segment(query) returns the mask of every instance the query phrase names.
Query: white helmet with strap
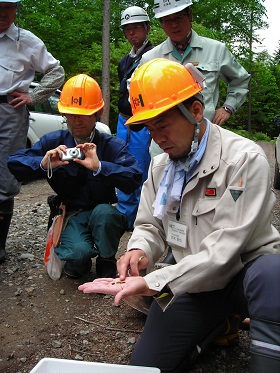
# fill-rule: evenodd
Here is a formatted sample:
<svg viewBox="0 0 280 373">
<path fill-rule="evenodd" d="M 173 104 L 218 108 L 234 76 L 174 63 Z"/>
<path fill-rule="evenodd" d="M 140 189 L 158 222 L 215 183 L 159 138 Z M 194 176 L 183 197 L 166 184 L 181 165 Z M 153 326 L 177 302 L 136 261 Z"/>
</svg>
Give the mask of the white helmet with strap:
<svg viewBox="0 0 280 373">
<path fill-rule="evenodd" d="M 150 21 L 149 17 L 147 13 L 143 8 L 136 6 L 131 6 L 124 10 L 121 15 L 121 27 L 125 26 L 124 25 L 141 22 L 148 22 Z"/>
<path fill-rule="evenodd" d="M 155 18 L 159 18 L 164 17 L 171 14 L 179 12 L 188 7 L 192 5 L 192 0 L 167 0 L 169 1 L 163 0 L 155 0 L 154 3 L 154 8 Z"/>
</svg>

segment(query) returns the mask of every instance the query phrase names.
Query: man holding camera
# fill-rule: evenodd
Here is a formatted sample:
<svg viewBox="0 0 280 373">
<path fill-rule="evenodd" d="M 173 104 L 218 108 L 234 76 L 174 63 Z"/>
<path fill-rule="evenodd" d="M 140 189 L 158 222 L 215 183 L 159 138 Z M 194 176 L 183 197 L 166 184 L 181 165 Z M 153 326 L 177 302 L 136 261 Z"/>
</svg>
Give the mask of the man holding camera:
<svg viewBox="0 0 280 373">
<path fill-rule="evenodd" d="M 94 128 L 102 113 L 104 104 L 99 84 L 86 74 L 80 74 L 68 80 L 63 88 L 58 106 L 59 111 L 67 117 L 68 130 L 61 130 L 45 134 L 31 149 L 24 149 L 9 157 L 7 166 L 19 181 L 35 179 L 43 175 L 48 177 L 48 182 L 59 198 L 66 206 L 66 226 L 62 232 L 59 245 L 55 251 L 60 259 L 65 261 L 64 272 L 68 277 L 77 278 L 90 271 L 92 263 L 91 258 L 97 256 L 96 265 L 97 277 L 116 277 L 116 262 L 115 255 L 117 251 L 120 238 L 127 228 L 127 218 L 112 205 L 117 201 L 115 189 L 117 188 L 129 194 L 140 186 L 142 178 L 142 173 L 135 158 L 128 152 L 127 147 L 123 140 L 100 132 Z"/>
</svg>

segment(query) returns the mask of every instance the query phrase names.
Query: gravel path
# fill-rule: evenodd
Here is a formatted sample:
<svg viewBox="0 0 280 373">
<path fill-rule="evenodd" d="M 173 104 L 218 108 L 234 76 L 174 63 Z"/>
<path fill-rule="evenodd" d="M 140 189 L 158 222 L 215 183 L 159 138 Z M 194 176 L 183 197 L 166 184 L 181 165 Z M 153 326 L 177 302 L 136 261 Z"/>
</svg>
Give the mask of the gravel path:
<svg viewBox="0 0 280 373">
<path fill-rule="evenodd" d="M 47 276 L 43 261 L 43 254 L 48 216 L 47 196 L 53 193 L 45 180 L 40 180 L 22 186 L 22 190 L 15 203 L 15 211 L 7 244 L 8 259 L 0 268 L 0 294 L 2 302 L 0 304 L 0 373 L 28 373 L 42 357 L 52 357 L 120 364 L 127 364 L 131 352 L 144 324 L 145 316 L 124 303 L 119 307 L 114 307 L 112 297 L 100 295 L 86 295 L 77 291 L 78 284 L 94 279 L 94 261 L 92 272 L 85 278 L 78 280 L 71 280 L 63 277 L 55 283 Z M 191 373 L 247 373 L 249 369 L 249 332 L 241 330 L 238 346 L 228 348 L 210 347 L 193 368 Z M 274 167 L 274 146 L 269 143 L 261 143 L 268 157 L 273 173 Z M 273 222 L 278 229 L 280 228 L 279 210 L 280 198 L 279 192 L 276 190 L 277 202 L 273 212 Z M 120 242 L 119 255 L 123 253 L 130 235 L 126 233 Z"/>
</svg>

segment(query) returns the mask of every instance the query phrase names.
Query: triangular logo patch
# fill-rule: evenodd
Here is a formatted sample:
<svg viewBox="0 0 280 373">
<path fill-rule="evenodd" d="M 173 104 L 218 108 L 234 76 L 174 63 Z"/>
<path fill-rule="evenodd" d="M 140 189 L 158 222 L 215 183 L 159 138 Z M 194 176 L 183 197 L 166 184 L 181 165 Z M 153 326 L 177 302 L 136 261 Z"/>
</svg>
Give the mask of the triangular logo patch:
<svg viewBox="0 0 280 373">
<path fill-rule="evenodd" d="M 234 190 L 230 189 L 230 194 L 231 192 L 232 198 L 235 200 L 233 201 L 237 201 L 237 200 L 243 192 L 242 190 Z"/>
</svg>

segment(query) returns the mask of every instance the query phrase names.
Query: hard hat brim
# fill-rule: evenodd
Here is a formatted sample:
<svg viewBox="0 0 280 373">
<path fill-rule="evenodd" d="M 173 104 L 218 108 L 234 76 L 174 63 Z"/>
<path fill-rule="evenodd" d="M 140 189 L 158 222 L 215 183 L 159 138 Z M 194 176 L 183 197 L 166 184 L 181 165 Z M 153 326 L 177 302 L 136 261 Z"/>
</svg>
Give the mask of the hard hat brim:
<svg viewBox="0 0 280 373">
<path fill-rule="evenodd" d="M 142 112 L 134 114 L 133 116 L 128 119 L 125 123 L 125 125 L 131 125 L 140 123 L 144 123 L 151 119 L 152 119 L 158 116 L 168 110 L 176 106 L 177 105 L 171 104 L 167 106 L 166 106 L 163 108 L 152 109 L 149 111 L 144 113 Z"/>
<path fill-rule="evenodd" d="M 183 4 L 185 5 L 178 6 L 172 9 L 167 9 L 169 10 L 163 11 L 155 12 L 155 17 L 156 19 L 160 19 L 161 18 L 172 14 L 177 13 L 192 5 L 193 4 Z"/>
<path fill-rule="evenodd" d="M 68 107 L 62 106 L 58 101 L 58 109 L 61 114 L 68 114 L 81 115 L 85 115 L 89 116 L 97 112 L 103 108 L 104 104 L 104 103 L 98 108 L 90 109 L 78 108 L 72 107 L 66 108 Z"/>
</svg>

